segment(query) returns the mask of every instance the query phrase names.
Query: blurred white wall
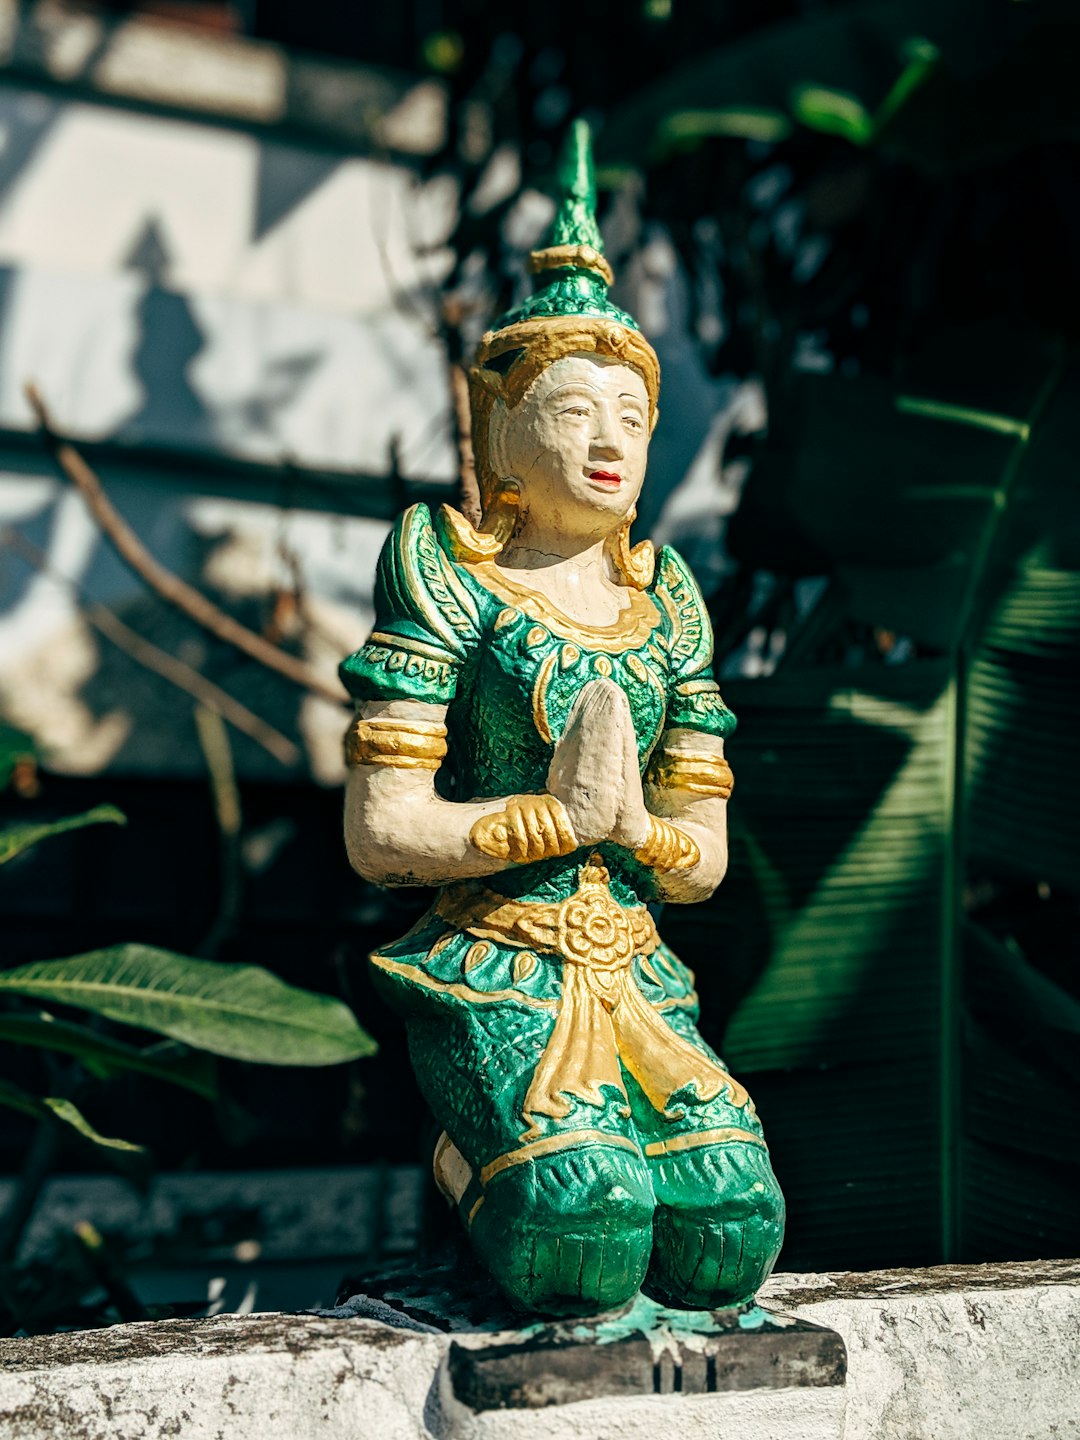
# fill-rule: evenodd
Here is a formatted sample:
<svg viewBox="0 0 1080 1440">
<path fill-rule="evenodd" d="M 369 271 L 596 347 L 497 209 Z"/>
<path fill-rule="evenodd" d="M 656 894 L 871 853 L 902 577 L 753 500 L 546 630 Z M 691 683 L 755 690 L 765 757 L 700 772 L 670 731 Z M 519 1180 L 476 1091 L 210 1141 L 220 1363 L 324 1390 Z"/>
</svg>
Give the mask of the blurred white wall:
<svg viewBox="0 0 1080 1440">
<path fill-rule="evenodd" d="M 168 646 L 193 645 L 185 623 L 168 615 L 113 558 L 79 500 L 21 437 L 35 426 L 22 387 L 36 380 L 61 432 L 83 441 L 123 445 L 125 464 L 100 463 L 110 495 L 158 558 L 225 601 L 268 597 L 302 573 L 309 628 L 296 631 L 295 642 L 324 676 L 367 632 L 373 560 L 386 529 L 348 477 L 387 477 L 394 457 L 403 478 L 452 485 L 455 469 L 444 358 L 434 330 L 433 294 L 448 261 L 441 245 L 454 219 L 454 194 L 443 185 L 419 183 L 411 166 L 271 139 L 226 126 L 147 115 L 122 104 L 70 100 L 0 79 L 0 525 L 16 525 L 47 553 L 51 569 Z M 0 717 L 35 736 L 47 765 L 65 772 L 192 773 L 203 766 L 190 729 L 190 701 L 173 694 L 177 732 L 165 745 L 141 738 L 128 665 L 84 624 L 71 589 L 0 549 Z M 304 699 L 203 637 L 203 662 L 226 689 L 258 689 L 266 717 L 300 739 L 316 777 L 337 778 L 340 716 L 321 702 Z M 297 469 L 335 472 L 332 492 L 285 484 L 265 466 L 284 462 Z M 241 772 L 273 773 L 274 761 L 245 744 L 236 750 Z M 232 459 L 263 463 L 240 470 L 215 465 Z"/>
</svg>

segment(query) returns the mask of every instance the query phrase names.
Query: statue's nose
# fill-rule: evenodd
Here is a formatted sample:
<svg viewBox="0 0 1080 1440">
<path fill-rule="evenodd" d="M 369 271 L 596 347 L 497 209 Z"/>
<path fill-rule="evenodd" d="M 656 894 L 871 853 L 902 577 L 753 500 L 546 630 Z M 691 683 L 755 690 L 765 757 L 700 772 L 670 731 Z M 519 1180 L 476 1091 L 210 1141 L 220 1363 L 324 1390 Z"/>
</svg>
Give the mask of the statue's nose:
<svg viewBox="0 0 1080 1440">
<path fill-rule="evenodd" d="M 594 435 L 591 447 L 592 453 L 598 458 L 606 460 L 617 460 L 622 458 L 624 454 L 624 448 L 621 436 L 617 428 L 607 421 L 601 420 Z"/>
</svg>

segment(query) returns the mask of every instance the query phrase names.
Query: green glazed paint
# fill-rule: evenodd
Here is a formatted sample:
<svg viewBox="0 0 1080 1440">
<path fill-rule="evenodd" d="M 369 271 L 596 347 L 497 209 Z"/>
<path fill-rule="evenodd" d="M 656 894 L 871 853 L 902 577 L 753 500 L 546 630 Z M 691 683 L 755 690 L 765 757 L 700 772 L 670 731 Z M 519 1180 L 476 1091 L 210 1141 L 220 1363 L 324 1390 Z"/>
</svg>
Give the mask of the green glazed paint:
<svg viewBox="0 0 1080 1440">
<path fill-rule="evenodd" d="M 444 1133 L 435 1156 L 436 1177 L 483 1263 L 515 1304 L 539 1314 L 589 1315 L 629 1305 L 636 1326 L 661 1303 L 691 1311 L 748 1304 L 777 1259 L 785 1212 L 753 1102 L 698 1033 L 695 979 L 659 937 L 648 904 L 707 894 L 723 872 L 724 804 L 731 785 L 722 745 L 736 724 L 713 681 L 711 628 L 698 587 L 676 551 L 629 545 L 627 537 L 656 401 L 656 360 L 633 321 L 608 302 L 587 128 L 574 126 L 560 172 L 564 190 L 549 248 L 539 253 L 537 294 L 485 338 L 479 371 L 509 326 L 523 340 L 512 361 L 532 368 L 523 390 L 504 365 L 474 376 L 474 402 L 493 447 L 485 519 L 477 530 L 453 509 L 414 506 L 398 520 L 378 562 L 373 636 L 340 670 L 359 712 L 349 739 L 347 835 L 352 861 L 369 879 L 436 885 L 436 904 L 409 934 L 371 957 L 378 988 L 405 1023 L 416 1078 Z M 512 474 L 515 454 L 541 459 Z M 610 798 L 612 821 L 593 821 Z"/>
</svg>

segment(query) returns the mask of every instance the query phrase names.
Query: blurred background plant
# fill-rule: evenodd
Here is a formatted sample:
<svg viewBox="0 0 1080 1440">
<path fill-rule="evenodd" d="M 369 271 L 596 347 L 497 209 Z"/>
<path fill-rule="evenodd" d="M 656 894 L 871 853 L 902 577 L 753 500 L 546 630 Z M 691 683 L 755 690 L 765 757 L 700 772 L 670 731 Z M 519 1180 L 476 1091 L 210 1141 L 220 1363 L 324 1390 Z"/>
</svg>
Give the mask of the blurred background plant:
<svg viewBox="0 0 1080 1440">
<path fill-rule="evenodd" d="M 40 1097 L 9 1081 L 0 1081 L 0 1104 L 38 1122 L 12 1200 L 0 1220 L 0 1324 L 7 1333 L 165 1317 L 207 1306 L 147 1305 L 140 1301 L 94 1225 L 84 1220 L 74 1226 L 68 1243 L 45 1264 L 19 1265 L 19 1245 L 47 1177 L 66 1140 L 78 1142 L 145 1192 L 153 1160 L 147 1146 L 99 1134 L 78 1107 L 114 1075 L 131 1074 L 178 1086 L 228 1112 L 213 1055 L 258 1064 L 313 1067 L 346 1063 L 372 1053 L 374 1045 L 342 1002 L 290 986 L 260 967 L 217 964 L 134 943 L 64 959 L 32 962 L 0 972 L 0 994 L 16 999 L 0 1015 L 0 1042 L 43 1052 L 53 1093 Z M 51 824 L 22 823 L 0 831 L 0 865 L 9 863 L 43 840 L 95 824 L 126 822 L 116 808 L 105 805 Z M 89 1025 L 18 1003 L 27 999 L 87 1011 L 99 1021 Z M 116 1024 L 165 1037 L 149 1046 L 113 1036 Z M 235 1110 L 230 1119 L 234 1131 L 245 1117 Z"/>
<path fill-rule="evenodd" d="M 286 980 L 348 996 L 381 1047 L 363 1066 L 281 1075 L 224 1063 L 247 1126 L 209 1133 L 192 1094 L 115 1078 L 93 1109 L 97 1128 L 155 1146 L 162 1166 L 223 1170 L 425 1162 L 428 1130 L 397 1028 L 370 992 L 361 957 L 420 913 L 426 897 L 376 892 L 349 873 L 340 847 L 338 659 L 365 638 L 374 558 L 390 516 L 406 502 L 470 494 L 470 455 L 461 368 L 480 333 L 525 287 L 524 259 L 551 217 L 544 186 L 565 121 L 583 113 L 597 128 L 605 240 L 622 303 L 640 318 L 663 362 L 664 392 L 638 528 L 684 549 L 711 603 L 724 693 L 739 715 L 731 874 L 710 905 L 664 912 L 663 933 L 698 971 L 706 1032 L 756 1095 L 791 1206 L 785 1268 L 850 1268 L 1074 1254 L 1079 1239 L 1076 966 L 1080 529 L 1073 463 L 1080 202 L 1080 98 L 1071 74 L 1080 18 L 1060 0 L 774 0 L 753 6 L 689 0 L 520 7 L 456 0 L 383 8 L 246 3 L 20 9 L 0 78 L 0 118 L 8 132 L 0 183 L 0 522 L 0 695 L 7 810 L 25 824 L 116 801 L 131 823 L 64 835 L 2 896 L 9 962 L 108 947 L 128 938 L 214 963 L 259 963 Z M 0 1141 L 9 1168 L 22 1162 L 31 1126 L 16 1116 Z M 32 1089 L 25 1050 L 3 1075 Z"/>
</svg>

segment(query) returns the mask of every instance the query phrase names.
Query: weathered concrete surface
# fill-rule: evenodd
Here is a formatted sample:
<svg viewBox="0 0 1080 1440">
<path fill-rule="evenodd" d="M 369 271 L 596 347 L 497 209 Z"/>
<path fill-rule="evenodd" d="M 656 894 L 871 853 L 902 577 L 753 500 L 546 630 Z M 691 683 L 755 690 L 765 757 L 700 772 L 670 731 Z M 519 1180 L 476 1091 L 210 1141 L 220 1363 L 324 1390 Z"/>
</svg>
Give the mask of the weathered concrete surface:
<svg viewBox="0 0 1080 1440">
<path fill-rule="evenodd" d="M 441 1392 L 450 1336 L 390 1329 L 371 1321 L 268 1315 L 128 1326 L 77 1335 L 0 1342 L 0 1440 L 155 1440 L 181 1434 L 187 1440 L 242 1440 L 375 1437 L 393 1440 L 589 1440 L 817 1440 L 842 1435 L 844 1440 L 1072 1440 L 1080 1435 L 1080 1262 L 1041 1263 L 864 1274 L 773 1277 L 762 1297 L 766 1305 L 837 1329 L 848 1346 L 849 1374 L 846 1392 L 785 1390 L 714 1396 L 650 1396 L 628 1401 L 592 1400 L 539 1411 L 470 1413 Z"/>
<path fill-rule="evenodd" d="M 182 1435 L 187 1440 L 299 1440 L 316 1435 L 332 1440 L 369 1436 L 385 1440 L 410 1440 L 438 1432 L 438 1401 L 430 1399 L 446 1342 L 442 1337 L 396 1330 L 372 1321 L 336 1321 L 274 1314 L 128 1325 L 87 1333 L 0 1343 L 0 1436 L 7 1440 L 159 1440 Z"/>
<path fill-rule="evenodd" d="M 835 1328 L 844 1338 L 849 1354 L 844 1440 L 1007 1440 L 1051 1440 L 1080 1436 L 1080 1264 L 1074 1260 L 813 1276 L 774 1275 L 762 1297 L 765 1304 Z"/>
</svg>

